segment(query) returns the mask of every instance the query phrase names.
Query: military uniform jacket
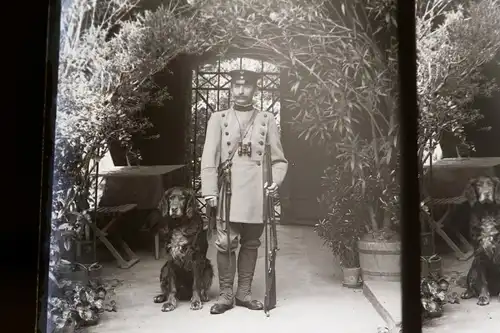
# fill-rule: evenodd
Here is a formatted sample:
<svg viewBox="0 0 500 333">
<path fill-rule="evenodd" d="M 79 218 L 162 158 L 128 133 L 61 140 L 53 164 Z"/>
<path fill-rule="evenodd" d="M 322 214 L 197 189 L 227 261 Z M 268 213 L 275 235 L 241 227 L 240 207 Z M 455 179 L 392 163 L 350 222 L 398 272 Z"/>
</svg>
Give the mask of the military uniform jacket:
<svg viewBox="0 0 500 333">
<path fill-rule="evenodd" d="M 231 174 L 231 185 L 230 222 L 245 223 L 263 223 L 263 164 L 264 152 L 266 142 L 270 145 L 273 181 L 280 187 L 287 172 L 288 163 L 284 155 L 277 125 L 273 114 L 268 112 L 258 112 L 249 131 L 248 136 L 252 149 L 251 156 L 234 154 L 232 161 Z M 238 149 L 238 144 L 240 140 L 240 127 L 234 111 L 232 108 L 212 113 L 207 125 L 206 137 L 201 162 L 201 174 L 202 196 L 214 195 L 220 198 L 221 194 L 217 186 L 217 169 L 219 164 L 226 160 L 233 149 Z M 219 199 L 219 217 L 224 218 L 223 210 Z"/>
</svg>

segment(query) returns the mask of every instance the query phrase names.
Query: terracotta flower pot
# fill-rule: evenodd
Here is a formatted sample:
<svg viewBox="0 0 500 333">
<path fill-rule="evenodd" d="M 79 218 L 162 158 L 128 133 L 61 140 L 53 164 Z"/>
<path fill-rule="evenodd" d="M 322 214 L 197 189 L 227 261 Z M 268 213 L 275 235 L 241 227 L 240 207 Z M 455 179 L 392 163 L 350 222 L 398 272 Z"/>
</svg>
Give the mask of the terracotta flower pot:
<svg viewBox="0 0 500 333">
<path fill-rule="evenodd" d="M 89 267 L 88 271 L 88 275 L 89 279 L 99 279 L 101 276 L 102 270 L 103 268 L 101 264 L 96 264 L 94 265 Z"/>
<path fill-rule="evenodd" d="M 343 286 L 350 288 L 358 288 L 362 285 L 361 274 L 361 270 L 360 266 L 355 268 L 342 268 L 343 274 Z"/>
<path fill-rule="evenodd" d="M 438 277 L 442 276 L 442 261 L 441 257 L 437 255 L 432 255 L 434 256 L 426 257 L 422 256 L 421 259 L 421 277 L 426 277 L 432 274 L 433 275 L 437 275 Z"/>
</svg>

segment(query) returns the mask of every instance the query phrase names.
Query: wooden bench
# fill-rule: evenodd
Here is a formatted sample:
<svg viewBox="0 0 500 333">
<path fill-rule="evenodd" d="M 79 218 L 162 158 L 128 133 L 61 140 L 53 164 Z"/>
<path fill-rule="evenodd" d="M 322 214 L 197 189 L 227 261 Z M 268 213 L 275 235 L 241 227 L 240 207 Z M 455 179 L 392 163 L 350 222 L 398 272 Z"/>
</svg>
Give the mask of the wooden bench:
<svg viewBox="0 0 500 333">
<path fill-rule="evenodd" d="M 434 199 L 427 197 L 423 202 L 424 204 L 434 206 L 446 206 L 446 211 L 440 219 L 436 221 L 431 215 L 427 213 L 424 215 L 431 227 L 448 245 L 455 253 L 460 261 L 467 261 L 473 256 L 473 249 L 471 245 L 461 233 L 455 230 L 456 235 L 465 249 L 464 251 L 453 241 L 443 229 L 444 225 L 444 222 L 451 212 L 459 205 L 467 201 L 465 197 L 461 196 L 455 197 Z"/>
<path fill-rule="evenodd" d="M 130 268 L 141 260 L 130 248 L 126 242 L 118 235 L 113 235 L 116 240 L 123 250 L 128 258 L 128 260 L 125 259 L 115 247 L 107 238 L 109 229 L 127 213 L 135 209 L 138 205 L 134 204 L 126 204 L 124 205 L 99 207 L 95 212 L 97 219 L 107 220 L 107 222 L 103 228 L 98 228 L 96 223 L 88 223 L 88 224 L 98 238 L 107 248 L 117 261 L 118 267 L 125 269 Z"/>
</svg>

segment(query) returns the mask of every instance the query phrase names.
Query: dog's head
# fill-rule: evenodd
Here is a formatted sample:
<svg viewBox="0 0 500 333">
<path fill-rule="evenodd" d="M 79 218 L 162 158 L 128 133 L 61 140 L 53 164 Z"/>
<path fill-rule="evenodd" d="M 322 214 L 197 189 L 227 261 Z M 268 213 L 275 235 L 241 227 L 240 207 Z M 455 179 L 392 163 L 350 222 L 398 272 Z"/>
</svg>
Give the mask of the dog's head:
<svg viewBox="0 0 500 333">
<path fill-rule="evenodd" d="M 169 216 L 170 218 L 177 219 L 184 218 L 191 219 L 196 212 L 197 207 L 196 204 L 196 200 L 194 191 L 190 189 L 181 187 L 173 187 L 166 191 L 160 201 L 158 209 L 163 217 Z"/>
<path fill-rule="evenodd" d="M 496 177 L 487 177 L 483 176 L 470 180 L 465 189 L 464 194 L 465 197 L 468 201 L 471 207 L 477 204 L 496 204 L 500 205 L 500 179 Z"/>
</svg>

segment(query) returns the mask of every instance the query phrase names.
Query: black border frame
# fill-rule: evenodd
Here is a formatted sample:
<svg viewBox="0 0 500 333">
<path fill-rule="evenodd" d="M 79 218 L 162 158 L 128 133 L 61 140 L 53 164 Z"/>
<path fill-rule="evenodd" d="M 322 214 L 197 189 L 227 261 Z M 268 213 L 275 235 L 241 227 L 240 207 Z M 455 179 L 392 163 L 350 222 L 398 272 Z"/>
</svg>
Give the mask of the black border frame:
<svg viewBox="0 0 500 333">
<path fill-rule="evenodd" d="M 401 165 L 402 170 L 401 187 L 402 200 L 401 204 L 402 248 L 402 318 L 403 332 L 422 332 L 422 326 L 420 296 L 420 237 L 419 206 L 420 200 L 418 176 L 417 137 L 418 110 L 417 99 L 417 76 L 415 0 L 397 0 L 398 10 L 397 16 L 399 48 L 399 66 L 401 101 L 399 111 L 400 115 Z"/>
<path fill-rule="evenodd" d="M 57 77 L 61 0 L 48 0 L 26 5 L 36 15 L 29 22 L 28 48 L 25 53 L 32 66 L 27 68 L 26 77 L 30 77 L 30 83 L 23 82 L 23 91 L 27 99 L 21 105 L 27 105 L 31 118 L 36 118 L 35 122 L 27 125 L 23 124 L 22 137 L 26 141 L 26 132 L 30 133 L 28 145 L 20 148 L 22 164 L 31 166 L 22 174 L 28 173 L 25 186 L 15 186 L 25 193 L 16 198 L 26 198 L 25 189 L 34 189 L 34 195 L 28 199 L 29 203 L 16 201 L 21 204 L 19 212 L 23 213 L 23 223 L 16 223 L 13 227 L 19 227 L 13 239 L 9 234 L 1 245 L 8 245 L 7 251 L 29 244 L 28 254 L 15 254 L 12 261 L 7 262 L 9 282 L 20 283 L 19 290 L 10 288 L 5 296 L 12 292 L 9 303 L 20 304 L 11 306 L 7 311 L 14 310 L 9 318 L 21 320 L 22 324 L 27 323 L 29 318 L 34 321 L 30 331 L 45 332 L 45 317 L 48 262 L 48 245 L 52 175 L 56 90 L 57 92 Z M 415 0 L 398 0 L 399 69 L 401 86 L 401 104 L 400 111 L 402 174 L 401 184 L 402 198 L 402 277 L 403 298 L 402 302 L 404 333 L 421 332 L 420 300 L 419 283 L 420 278 L 419 206 L 419 192 L 417 166 L 417 113 L 415 9 Z M 15 331 L 29 331 L 19 328 L 19 322 L 15 326 Z M 35 269 L 28 273 L 27 266 Z M 38 166 L 37 170 L 33 171 L 32 166 Z M 35 107 L 28 106 L 34 101 Z M 33 294 L 37 298 L 33 301 Z"/>
</svg>

